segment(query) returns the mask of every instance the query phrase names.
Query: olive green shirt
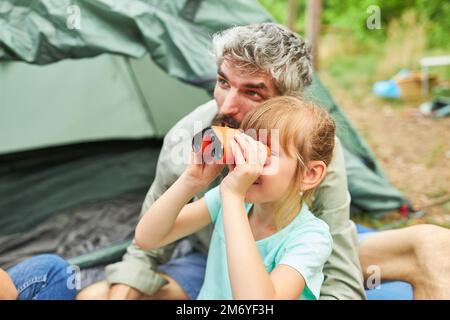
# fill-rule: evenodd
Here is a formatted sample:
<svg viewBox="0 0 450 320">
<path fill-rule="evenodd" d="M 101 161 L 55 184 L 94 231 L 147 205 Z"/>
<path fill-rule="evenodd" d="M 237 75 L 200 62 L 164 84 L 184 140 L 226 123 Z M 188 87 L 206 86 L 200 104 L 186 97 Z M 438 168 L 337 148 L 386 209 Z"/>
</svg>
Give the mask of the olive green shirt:
<svg viewBox="0 0 450 320">
<path fill-rule="evenodd" d="M 323 270 L 325 278 L 321 290 L 321 299 L 365 299 L 365 293 L 363 285 L 363 279 L 358 257 L 356 228 L 349 216 L 350 212 L 350 196 L 347 186 L 347 180 L 342 147 L 337 137 L 332 161 L 328 167 L 328 172 L 325 179 L 316 190 L 313 196 L 311 210 L 314 214 L 328 224 L 333 240 L 333 251 Z M 197 108 L 178 122 L 165 136 L 164 141 L 158 161 L 155 178 L 147 194 L 142 207 L 141 214 L 145 213 L 155 200 L 163 194 L 177 179 L 185 169 L 189 159 L 182 159 L 182 148 L 190 148 L 193 134 L 210 125 L 218 110 L 214 99 Z M 148 295 L 155 293 L 166 281 L 155 271 L 158 265 L 166 263 L 171 258 L 175 243 L 156 250 L 145 251 L 136 246 L 133 242 L 128 248 L 121 262 L 106 266 L 106 276 L 109 284 L 121 283 L 131 286 Z M 198 240 L 196 245 L 197 249 L 207 253 L 212 229 L 212 224 L 195 234 Z M 197 195 L 198 199 L 208 190 Z M 217 184 L 212 183 L 210 189 Z"/>
</svg>

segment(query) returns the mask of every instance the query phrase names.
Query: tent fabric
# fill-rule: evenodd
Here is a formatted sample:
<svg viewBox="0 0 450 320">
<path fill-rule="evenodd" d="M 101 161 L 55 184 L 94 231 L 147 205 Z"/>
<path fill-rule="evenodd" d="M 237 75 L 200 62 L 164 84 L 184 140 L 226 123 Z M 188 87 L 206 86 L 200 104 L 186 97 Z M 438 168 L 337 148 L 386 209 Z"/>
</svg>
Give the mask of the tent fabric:
<svg viewBox="0 0 450 320">
<path fill-rule="evenodd" d="M 211 52 L 211 34 L 232 26 L 271 21 L 270 16 L 254 1 L 243 0 L 229 1 L 178 0 L 174 1 L 138 0 L 123 1 L 117 0 L 78 0 L 17 2 L 13 0 L 0 1 L 0 125 L 0 210 L 0 239 L 15 239 L 17 246 L 7 248 L 18 253 L 22 243 L 22 256 L 37 250 L 25 246 L 38 238 L 38 230 L 51 230 L 53 219 L 68 219 L 65 225 L 71 225 L 71 213 L 86 210 L 86 205 L 100 205 L 136 191 L 128 231 L 117 232 L 118 236 L 80 250 L 62 252 L 66 257 L 85 267 L 118 258 L 129 240 L 137 214 L 134 210 L 141 205 L 139 197 L 143 197 L 152 182 L 160 145 L 130 140 L 148 138 L 160 139 L 181 116 L 210 97 L 206 94 L 214 85 L 215 64 Z M 353 209 L 377 216 L 396 209 L 409 201 L 386 179 L 373 153 L 315 75 L 307 94 L 329 111 L 338 124 L 338 135 L 343 143 Z M 72 18 L 74 6 L 79 9 L 81 28 L 73 29 L 67 27 L 68 19 Z M 60 252 L 59 236 L 39 249 Z M 176 86 L 175 78 L 203 89 L 202 95 L 192 91 L 193 86 Z M 93 229 L 81 227 L 78 234 L 88 236 Z M 93 214 L 92 223 L 105 213 L 100 210 Z M 124 139 L 123 143 L 107 144 L 110 139 Z M 117 218 L 106 219 L 116 223 L 121 215 L 117 212 Z M 67 80 L 71 90 L 63 91 Z M 151 67 L 150 61 L 162 69 Z M 8 260 L 20 259 L 19 255 Z"/>
<path fill-rule="evenodd" d="M 120 257 L 133 235 L 144 197 L 154 177 L 157 159 L 162 142 L 158 140 L 120 141 L 99 142 L 49 148 L 0 156 L 0 247 L 0 268 L 6 268 L 36 254 L 51 252 L 56 253 L 68 259 L 73 258 L 75 263 L 82 267 L 90 267 L 98 263 L 105 263 Z"/>
<path fill-rule="evenodd" d="M 141 203 L 144 198 L 146 190 L 141 189 L 116 197 L 112 200 L 102 201 L 91 204 L 87 204 L 58 212 L 31 230 L 17 234 L 15 233 L 8 235 L 0 236 L 0 267 L 5 269 L 35 255 L 46 252 L 53 252 L 67 259 L 73 259 L 73 263 L 83 268 L 112 261 L 121 257 L 116 255 L 119 252 L 123 252 L 130 243 L 139 215 Z"/>
<path fill-rule="evenodd" d="M 159 68 L 147 55 L 140 59 L 132 59 L 116 55 L 106 54 L 94 58 L 73 60 L 69 59 L 45 66 L 33 65 L 22 62 L 10 62 L 0 63 L 0 126 L 1 130 L 0 141 L 0 154 L 59 145 L 116 139 L 162 138 L 177 120 L 199 105 L 210 99 L 209 94 L 203 89 L 180 82 Z"/>
<path fill-rule="evenodd" d="M 367 170 L 365 162 L 344 148 L 344 156 L 348 180 L 348 186 L 351 197 L 351 214 L 362 213 L 369 214 L 374 217 L 383 215 L 384 213 L 398 209 L 402 205 L 410 206 L 409 200 L 394 187 L 384 178 L 373 171 Z"/>
<path fill-rule="evenodd" d="M 147 0 L 131 0 L 127 1 L 115 0 L 87 1 L 77 0 L 19 2 L 12 0 L 5 0 L 0 3 L 0 61 L 19 60 L 37 64 L 46 64 L 69 58 L 83 58 L 92 57 L 105 53 L 114 53 L 136 58 L 143 57 L 148 51 L 156 63 L 171 75 L 188 82 L 211 88 L 211 79 L 215 78 L 214 60 L 211 54 L 205 54 L 205 50 L 211 46 L 211 34 L 231 26 L 268 21 L 272 18 L 254 1 L 243 0 L 225 1 L 195 1 L 175 0 L 169 1 Z M 187 6 L 188 1 L 193 4 Z"/>
<path fill-rule="evenodd" d="M 0 236 L 28 231 L 57 212 L 86 203 L 90 203 L 109 199 L 139 189 L 145 193 L 153 178 L 160 149 L 161 141 L 142 140 L 144 141 L 103 142 L 46 149 L 0 157 L 0 174 L 2 183 L 0 187 Z"/>
</svg>

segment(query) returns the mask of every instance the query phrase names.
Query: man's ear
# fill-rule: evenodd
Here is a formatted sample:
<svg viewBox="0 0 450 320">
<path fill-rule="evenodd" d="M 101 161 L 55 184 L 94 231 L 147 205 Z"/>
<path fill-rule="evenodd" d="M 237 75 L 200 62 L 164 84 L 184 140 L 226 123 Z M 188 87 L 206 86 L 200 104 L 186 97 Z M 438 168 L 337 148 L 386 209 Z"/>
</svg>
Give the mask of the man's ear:
<svg viewBox="0 0 450 320">
<path fill-rule="evenodd" d="M 327 167 L 323 161 L 310 161 L 307 166 L 307 170 L 304 175 L 302 186 L 301 190 L 304 192 L 312 189 L 319 185 L 322 181 L 326 175 L 327 171 Z"/>
</svg>

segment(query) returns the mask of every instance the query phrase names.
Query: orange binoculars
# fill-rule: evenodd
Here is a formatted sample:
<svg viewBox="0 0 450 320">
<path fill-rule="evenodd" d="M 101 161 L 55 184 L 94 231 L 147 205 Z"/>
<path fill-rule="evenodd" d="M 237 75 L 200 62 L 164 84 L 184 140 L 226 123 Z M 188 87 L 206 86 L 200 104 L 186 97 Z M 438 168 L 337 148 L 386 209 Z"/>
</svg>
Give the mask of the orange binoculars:
<svg viewBox="0 0 450 320">
<path fill-rule="evenodd" d="M 231 128 L 227 127 L 216 126 L 212 126 L 204 129 L 200 132 L 194 135 L 192 142 L 193 151 L 197 153 L 201 151 L 203 156 L 210 157 L 214 161 L 222 161 L 222 163 L 234 162 L 229 141 L 239 132 L 238 129 Z M 270 149 L 267 145 L 267 156 L 270 157 Z"/>
</svg>

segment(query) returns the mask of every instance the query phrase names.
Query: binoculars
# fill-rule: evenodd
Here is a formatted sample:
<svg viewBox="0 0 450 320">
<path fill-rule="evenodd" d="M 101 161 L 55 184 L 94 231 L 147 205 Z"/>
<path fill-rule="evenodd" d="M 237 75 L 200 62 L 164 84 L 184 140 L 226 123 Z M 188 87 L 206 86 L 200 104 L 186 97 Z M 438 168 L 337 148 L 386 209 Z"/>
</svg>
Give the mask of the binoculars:
<svg viewBox="0 0 450 320">
<path fill-rule="evenodd" d="M 212 126 L 204 129 L 200 132 L 194 135 L 192 142 L 193 151 L 197 153 L 201 151 L 203 157 L 210 158 L 213 162 L 230 163 L 234 163 L 234 158 L 231 150 L 230 141 L 234 136 L 235 134 L 239 133 L 239 130 L 233 128 L 217 126 Z M 267 145 L 267 156 L 270 157 L 270 149 Z"/>
</svg>

